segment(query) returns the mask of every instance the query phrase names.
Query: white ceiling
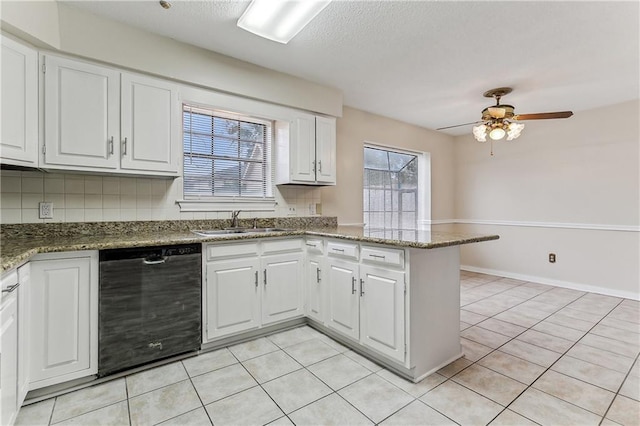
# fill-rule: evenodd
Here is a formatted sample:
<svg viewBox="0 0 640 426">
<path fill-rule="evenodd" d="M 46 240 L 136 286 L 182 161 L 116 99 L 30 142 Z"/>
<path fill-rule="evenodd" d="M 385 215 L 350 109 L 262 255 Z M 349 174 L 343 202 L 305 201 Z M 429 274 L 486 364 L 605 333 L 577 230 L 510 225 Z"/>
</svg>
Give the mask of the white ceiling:
<svg viewBox="0 0 640 426">
<path fill-rule="evenodd" d="M 91 12 L 159 34 L 246 61 L 341 89 L 345 105 L 433 129 L 478 120 L 482 109 L 493 103 L 481 94 L 494 87 L 511 86 L 515 90 L 502 101 L 515 105 L 517 114 L 567 110 L 579 111 L 639 98 L 640 58 L 639 2 L 521 1 L 334 1 L 287 45 L 263 39 L 236 27 L 236 23 L 249 1 L 172 1 L 172 9 L 165 10 L 155 1 L 75 1 L 67 3 Z M 446 131 L 452 135 L 470 132 L 469 126 Z"/>
</svg>

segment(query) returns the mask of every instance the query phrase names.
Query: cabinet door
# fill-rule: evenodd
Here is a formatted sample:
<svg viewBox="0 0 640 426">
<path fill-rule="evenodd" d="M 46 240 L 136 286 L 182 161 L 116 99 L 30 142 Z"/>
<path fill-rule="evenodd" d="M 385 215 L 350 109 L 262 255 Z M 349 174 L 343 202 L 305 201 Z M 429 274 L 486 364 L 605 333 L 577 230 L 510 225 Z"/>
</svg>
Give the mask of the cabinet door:
<svg viewBox="0 0 640 426">
<path fill-rule="evenodd" d="M 37 51 L 1 35 L 1 61 L 2 65 L 1 82 L 1 124 L 0 157 L 2 163 L 7 164 L 30 166 L 37 166 L 38 132 L 38 94 L 37 90 L 38 78 L 37 66 L 38 62 Z"/>
<path fill-rule="evenodd" d="M 119 80 L 119 73 L 113 70 L 73 60 L 51 56 L 43 56 L 46 67 L 44 78 L 44 136 L 46 151 L 44 155 L 44 164 L 50 168 L 77 169 L 93 168 L 114 169 L 119 166 L 119 125 L 120 121 Z"/>
<path fill-rule="evenodd" d="M 325 284 L 323 274 L 323 258 L 320 256 L 309 255 L 306 264 L 306 280 L 307 289 L 306 293 L 307 307 L 307 315 L 312 318 L 324 324 L 324 292 Z"/>
<path fill-rule="evenodd" d="M 336 118 L 316 117 L 316 156 L 317 166 L 316 179 L 318 182 L 336 184 Z"/>
<path fill-rule="evenodd" d="M 262 321 L 263 325 L 303 315 L 303 253 L 290 253 L 270 256 L 263 256 L 262 260 L 263 276 L 262 307 Z"/>
<path fill-rule="evenodd" d="M 291 137 L 290 141 L 291 145 L 290 150 L 291 159 L 290 170 L 292 181 L 305 182 L 315 182 L 316 178 L 315 137 L 315 117 L 310 115 L 308 116 L 299 116 L 292 122 Z"/>
<path fill-rule="evenodd" d="M 209 341 L 219 337 L 259 327 L 260 323 L 259 272 L 259 261 L 256 257 L 218 261 L 211 261 L 206 264 L 206 319 L 206 340 Z"/>
<path fill-rule="evenodd" d="M 327 326 L 355 339 L 359 338 L 359 323 L 358 306 L 359 300 L 358 264 L 353 262 L 344 261 L 333 259 L 327 259 L 328 277 L 328 301 Z"/>
<path fill-rule="evenodd" d="M 17 291 L 14 291 L 8 294 L 4 292 L 0 309 L 0 335 L 1 349 L 0 366 L 1 372 L 0 379 L 1 399 L 0 406 L 1 414 L 0 421 L 2 425 L 12 425 L 16 418 L 18 409 L 17 380 L 18 340 L 18 332 Z"/>
<path fill-rule="evenodd" d="M 31 263 L 31 286 L 30 290 L 31 300 L 31 366 L 30 370 L 31 382 L 30 388 L 35 389 L 98 373 L 95 356 L 92 352 L 92 333 L 96 339 L 97 329 L 91 330 L 96 323 L 94 310 L 97 302 L 97 284 L 91 281 L 91 258 L 68 259 L 35 261 Z"/>
<path fill-rule="evenodd" d="M 30 278 L 30 264 L 28 263 L 18 269 L 18 273 L 20 285 L 18 289 L 18 369 L 17 373 L 18 387 L 18 406 L 21 406 L 24 401 L 29 388 L 30 376 L 29 372 L 30 364 L 30 334 L 29 330 L 30 320 L 30 297 L 29 290 L 31 285 Z"/>
<path fill-rule="evenodd" d="M 360 270 L 361 274 L 360 311 L 360 342 L 365 345 L 396 360 L 404 362 L 405 357 L 404 347 L 405 341 L 405 314 L 404 273 L 399 271 L 392 271 L 363 265 Z"/>
<path fill-rule="evenodd" d="M 177 175 L 179 162 L 182 157 L 180 150 L 180 107 L 177 86 L 169 82 L 132 74 L 123 73 L 121 79 L 121 169 L 163 172 L 169 172 L 168 174 Z"/>
</svg>

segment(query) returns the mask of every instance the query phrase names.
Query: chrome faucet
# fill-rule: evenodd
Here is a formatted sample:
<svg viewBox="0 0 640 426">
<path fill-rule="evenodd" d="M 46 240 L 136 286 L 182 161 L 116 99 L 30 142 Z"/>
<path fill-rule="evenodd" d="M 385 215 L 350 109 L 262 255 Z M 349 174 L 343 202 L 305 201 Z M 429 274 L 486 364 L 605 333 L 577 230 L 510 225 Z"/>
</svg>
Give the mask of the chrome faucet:
<svg viewBox="0 0 640 426">
<path fill-rule="evenodd" d="M 239 210 L 237 211 L 232 211 L 231 216 L 231 228 L 237 228 L 238 226 L 238 217 L 241 211 Z"/>
</svg>

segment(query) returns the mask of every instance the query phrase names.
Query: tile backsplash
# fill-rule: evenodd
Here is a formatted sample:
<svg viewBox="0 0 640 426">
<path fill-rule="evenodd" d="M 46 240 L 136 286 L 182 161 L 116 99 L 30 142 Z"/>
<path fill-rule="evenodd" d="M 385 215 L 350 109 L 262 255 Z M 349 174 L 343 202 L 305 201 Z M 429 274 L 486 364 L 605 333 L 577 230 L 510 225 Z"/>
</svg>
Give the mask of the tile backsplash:
<svg viewBox="0 0 640 426">
<path fill-rule="evenodd" d="M 182 179 L 145 178 L 54 173 L 35 171 L 17 171 L 1 170 L 0 175 L 0 223 L 80 222 L 156 220 L 226 219 L 230 217 L 230 212 L 181 212 L 176 202 L 179 197 Z M 262 217 L 311 216 L 314 210 L 309 207 L 321 202 L 320 188 L 301 186 L 279 186 L 275 188 L 276 208 L 274 212 L 247 212 L 240 217 Z M 53 202 L 53 219 L 39 219 L 39 205 L 41 201 Z"/>
</svg>

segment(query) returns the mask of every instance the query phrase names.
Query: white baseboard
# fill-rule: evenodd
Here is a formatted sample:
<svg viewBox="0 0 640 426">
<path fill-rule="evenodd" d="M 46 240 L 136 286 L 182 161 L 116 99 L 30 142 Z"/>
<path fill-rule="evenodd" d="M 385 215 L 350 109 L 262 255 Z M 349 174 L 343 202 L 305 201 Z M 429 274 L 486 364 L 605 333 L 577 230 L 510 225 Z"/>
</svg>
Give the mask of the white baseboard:
<svg viewBox="0 0 640 426">
<path fill-rule="evenodd" d="M 465 271 L 481 273 L 531 282 L 549 285 L 581 291 L 589 292 L 640 301 L 640 293 L 617 290 L 604 287 L 596 286 L 585 284 L 559 280 L 510 272 L 478 267 L 467 265 L 461 265 L 460 268 Z"/>
</svg>

